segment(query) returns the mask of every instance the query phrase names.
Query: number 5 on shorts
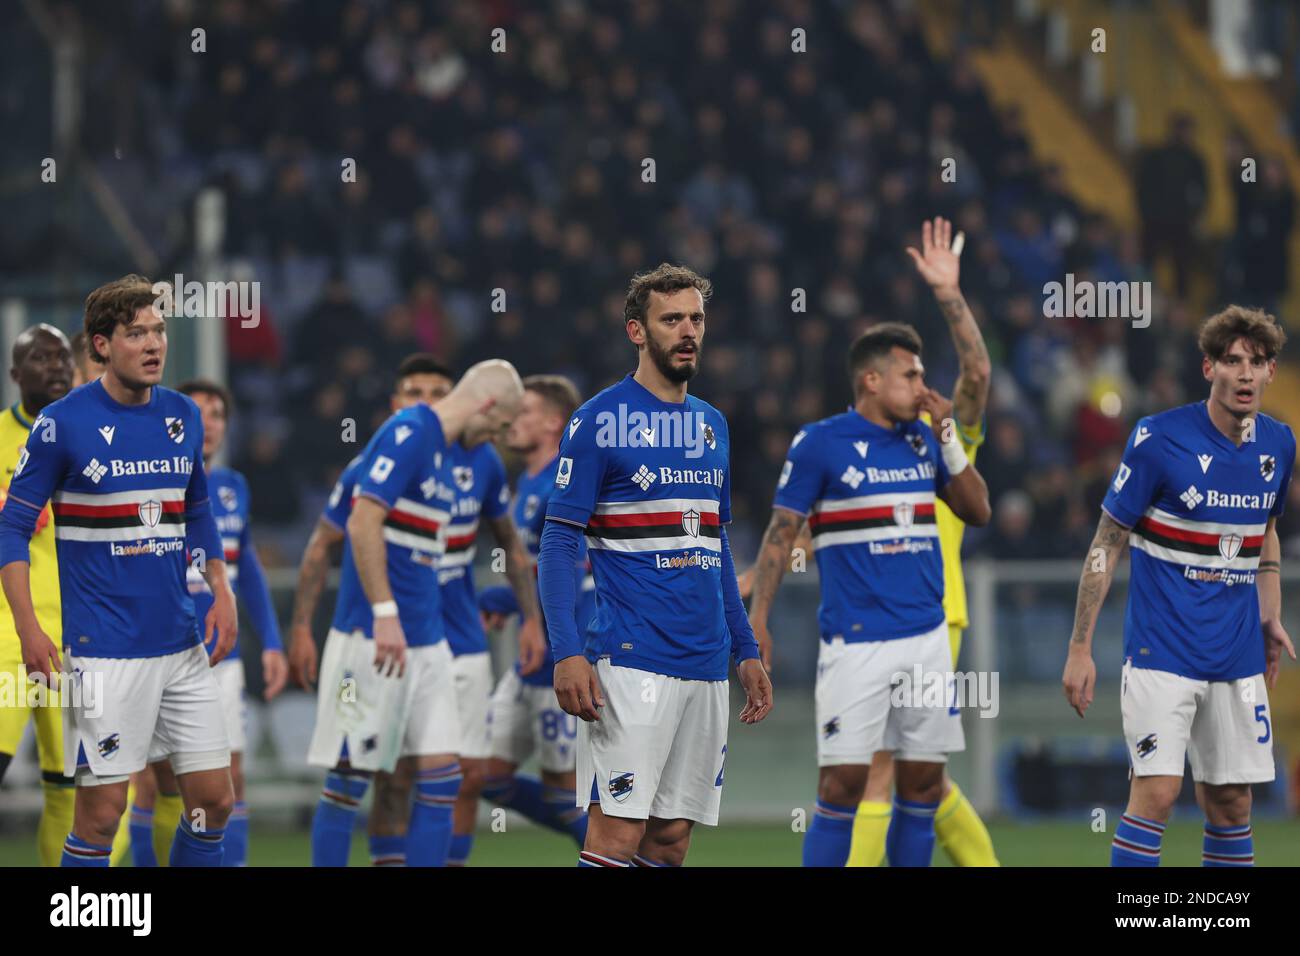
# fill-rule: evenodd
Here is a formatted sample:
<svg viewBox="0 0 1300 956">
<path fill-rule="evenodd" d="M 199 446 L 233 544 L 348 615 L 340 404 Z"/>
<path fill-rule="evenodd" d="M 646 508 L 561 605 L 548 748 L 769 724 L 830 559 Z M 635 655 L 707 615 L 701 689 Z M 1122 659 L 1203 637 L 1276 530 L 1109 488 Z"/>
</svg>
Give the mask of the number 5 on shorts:
<svg viewBox="0 0 1300 956">
<path fill-rule="evenodd" d="M 1264 744 L 1268 743 L 1271 738 L 1271 726 L 1268 718 L 1265 713 L 1266 709 L 1266 705 L 1256 705 L 1255 710 L 1255 718 L 1256 722 L 1263 723 L 1264 727 L 1263 735 L 1257 738 L 1257 743 Z"/>
</svg>

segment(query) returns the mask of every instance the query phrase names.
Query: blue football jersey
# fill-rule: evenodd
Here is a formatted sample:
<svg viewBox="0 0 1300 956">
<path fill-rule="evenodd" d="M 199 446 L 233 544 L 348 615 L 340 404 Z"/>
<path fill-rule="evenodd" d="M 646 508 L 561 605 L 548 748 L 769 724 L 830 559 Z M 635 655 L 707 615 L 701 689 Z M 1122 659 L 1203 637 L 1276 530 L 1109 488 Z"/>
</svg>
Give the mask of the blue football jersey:
<svg viewBox="0 0 1300 956">
<path fill-rule="evenodd" d="M 430 407 L 420 404 L 401 410 L 389 418 L 374 435 L 355 466 L 356 479 L 351 488 L 351 498 L 368 497 L 389 509 L 383 524 L 388 578 L 408 646 L 429 646 L 446 638 L 436 569 L 443 550 L 454 497 L 445 469 L 446 444 L 438 416 Z M 373 615 L 358 574 L 349 536 L 346 542 L 333 627 L 346 632 L 357 630 L 372 638 Z"/>
<path fill-rule="evenodd" d="M 1263 673 L 1265 662 L 1256 579 L 1262 541 L 1269 518 L 1282 514 L 1296 454 L 1296 440 L 1290 427 L 1262 413 L 1255 417 L 1254 438 L 1237 447 L 1213 425 L 1205 402 L 1196 402 L 1139 420 L 1101 507 L 1117 521 L 1130 528 L 1131 576 L 1125 620 L 1124 654 L 1135 666 L 1165 671 L 1196 680 L 1228 681 Z"/>
<path fill-rule="evenodd" d="M 438 579 L 441 589 L 444 622 L 451 651 L 456 655 L 488 652 L 488 641 L 481 622 L 472 574 L 480 516 L 495 520 L 507 512 L 510 500 L 505 468 L 498 453 L 489 442 L 467 450 L 457 442 L 449 447 L 447 457 L 452 487 L 455 497 L 447 530 L 445 551 L 439 563 Z"/>
<path fill-rule="evenodd" d="M 539 553 L 541 536 L 551 495 L 555 488 L 555 481 L 560 459 L 558 455 L 534 474 L 521 473 L 517 481 L 512 516 L 525 549 L 534 560 L 533 572 L 535 581 L 536 559 Z M 547 640 L 543 665 L 530 675 L 521 675 L 521 681 L 527 685 L 548 686 L 552 685 L 555 660 L 549 640 Z M 577 608 L 577 621 L 579 633 L 583 633 L 593 611 L 590 599 L 584 605 L 583 596 L 591 592 L 579 593 Z M 574 569 L 580 580 L 586 565 L 586 546 L 579 551 L 579 565 Z M 519 665 L 517 661 L 514 668 L 519 672 Z"/>
<path fill-rule="evenodd" d="M 272 600 L 263 570 L 250 541 L 249 520 L 251 501 L 247 482 L 243 475 L 229 468 L 219 467 L 208 473 L 208 482 L 215 522 L 222 541 L 223 556 L 227 566 L 227 576 L 235 594 L 244 604 L 265 650 L 283 650 L 282 642 Z M 194 604 L 197 623 L 201 631 L 213 603 L 212 591 L 192 560 L 186 577 L 189 591 Z M 239 641 L 226 660 L 239 660 Z"/>
<path fill-rule="evenodd" d="M 719 410 L 691 395 L 682 403 L 663 402 L 629 376 L 581 405 L 563 434 L 547 518 L 584 527 L 595 588 L 595 613 L 586 632 L 588 658 L 608 657 L 612 663 L 685 679 L 725 680 L 732 643 L 723 608 L 721 577 L 721 526 L 731 521 L 728 425 Z"/>
<path fill-rule="evenodd" d="M 181 651 L 199 642 L 194 609 L 186 584 L 186 542 L 217 558 L 222 552 L 208 500 L 209 494 L 202 459 L 203 431 L 200 413 L 191 398 L 159 386 L 152 387 L 149 403 L 132 406 L 118 404 L 97 381 L 78 388 L 46 408 L 35 424 L 17 464 L 1 519 L 6 527 L 0 563 L 27 559 L 26 542 L 45 503 L 52 497 L 62 603 L 63 643 L 74 656 L 129 658 L 161 656 Z"/>
<path fill-rule="evenodd" d="M 819 626 L 823 641 L 841 637 L 846 643 L 900 639 L 929 632 L 943 623 L 943 568 L 935 509 L 936 494 L 951 480 L 931 428 L 919 420 L 887 430 L 852 410 L 810 424 L 795 435 L 778 483 L 774 504 L 808 517 L 820 578 Z"/>
</svg>

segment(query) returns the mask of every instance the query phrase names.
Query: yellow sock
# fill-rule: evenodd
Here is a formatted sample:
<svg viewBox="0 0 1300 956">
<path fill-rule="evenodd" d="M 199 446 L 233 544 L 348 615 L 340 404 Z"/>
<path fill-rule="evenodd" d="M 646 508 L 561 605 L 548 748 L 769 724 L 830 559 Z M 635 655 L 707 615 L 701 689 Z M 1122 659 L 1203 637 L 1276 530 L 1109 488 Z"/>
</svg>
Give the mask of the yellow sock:
<svg viewBox="0 0 1300 956">
<path fill-rule="evenodd" d="M 184 811 L 183 799 L 179 794 L 169 795 L 159 792 L 155 799 L 152 834 L 156 860 L 159 867 L 169 866 L 170 849 Z"/>
<path fill-rule="evenodd" d="M 75 805 L 75 787 L 43 780 L 43 807 L 37 830 L 38 846 L 42 866 L 57 867 L 61 863 L 63 845 L 72 829 Z"/>
<path fill-rule="evenodd" d="M 886 840 L 893 806 L 887 802 L 863 801 L 859 805 L 854 819 L 850 851 L 846 867 L 878 867 L 883 865 L 886 852 Z"/>
<path fill-rule="evenodd" d="M 995 867 L 999 866 L 987 828 L 955 782 L 950 782 L 951 790 L 941 803 L 936 813 L 935 826 L 937 841 L 957 867 Z"/>
<path fill-rule="evenodd" d="M 126 807 L 120 820 L 112 846 L 110 857 L 110 866 L 115 867 L 122 866 L 129 853 L 130 847 L 130 836 L 129 827 L 130 813 L 135 797 L 135 786 L 132 782 L 128 787 Z"/>
</svg>

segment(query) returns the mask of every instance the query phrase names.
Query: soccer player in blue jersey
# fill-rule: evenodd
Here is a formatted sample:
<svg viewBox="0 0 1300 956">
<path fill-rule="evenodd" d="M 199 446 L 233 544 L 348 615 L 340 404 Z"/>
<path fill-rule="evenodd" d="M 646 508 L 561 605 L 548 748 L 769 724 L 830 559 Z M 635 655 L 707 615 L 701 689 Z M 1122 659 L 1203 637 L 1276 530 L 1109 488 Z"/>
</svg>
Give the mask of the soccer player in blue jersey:
<svg viewBox="0 0 1300 956">
<path fill-rule="evenodd" d="M 486 757 L 487 714 L 492 688 L 487 642 L 475 600 L 472 566 L 479 517 L 483 517 L 506 558 L 506 573 L 514 590 L 523 592 L 526 606 L 520 633 L 521 641 L 540 660 L 542 641 L 533 583 L 523 547 L 509 515 L 504 465 L 485 435 L 472 449 L 457 441 L 449 447 L 450 475 L 455 491 L 446 547 L 438 568 L 444 621 L 453 658 L 452 666 L 462 738 L 459 753 L 463 778 L 453 812 L 453 829 L 446 865 L 463 865 L 471 850 Z M 309 691 L 316 678 L 317 658 L 311 624 L 330 561 L 331 547 L 342 542 L 361 459 L 359 455 L 341 474 L 303 554 L 294 604 L 290 664 L 294 680 Z M 372 864 L 380 866 L 404 866 L 415 762 L 409 758 L 398 761 L 394 774 L 377 773 L 374 799 L 368 821 Z M 394 413 L 417 403 L 433 405 L 451 392 L 454 374 L 430 354 L 416 352 L 399 365 L 391 406 Z M 329 655 L 331 643 L 346 639 L 335 633 L 327 641 L 325 652 Z"/>
<path fill-rule="evenodd" d="M 925 683 L 951 681 L 953 665 L 943 604 L 944 579 L 935 509 L 938 498 L 964 523 L 982 526 L 990 517 L 987 487 L 953 435 L 943 442 L 944 428 L 951 428 L 950 406 L 925 386 L 921 340 L 912 326 L 889 322 L 872 327 L 851 345 L 848 364 L 855 406 L 848 411 L 808 425 L 796 434 L 779 479 L 773 512 L 757 561 L 750 617 L 755 633 L 768 642 L 768 616 L 796 536 L 806 517 L 816 550 L 821 590 L 816 708 L 819 774 L 816 810 L 804 841 L 804 866 L 843 866 L 848 858 L 855 812 L 865 790 L 874 753 L 885 749 L 894 753 L 896 799 L 886 854 L 892 866 L 929 866 L 935 840 L 934 816 L 941 799 L 947 754 L 965 748 L 959 714 L 950 709 L 951 700 L 896 694 L 900 673 L 910 680 L 919 666 Z M 921 412 L 929 412 L 934 430 L 920 420 Z"/>
<path fill-rule="evenodd" d="M 171 851 L 171 865 L 220 866 L 226 822 L 233 805 L 229 747 L 217 684 L 211 669 L 229 654 L 236 638 L 237 614 L 210 505 L 203 463 L 203 423 L 193 400 L 160 386 L 167 349 L 166 325 L 156 306 L 158 294 L 146 278 L 132 274 L 94 290 L 85 301 L 85 329 L 94 361 L 107 367 L 104 376 L 45 408 L 20 458 L 0 522 L 0 577 L 18 629 L 28 674 L 49 676 L 61 668 L 71 677 L 73 696 L 65 712 L 65 769 L 78 786 L 73 827 L 64 848 L 64 866 L 107 866 L 113 839 L 127 802 L 127 778 L 150 762 L 168 759 L 186 806 Z M 61 589 L 64 657 L 42 629 L 32 611 L 27 544 L 44 504 L 53 497 Z M 202 572 L 215 597 L 200 634 L 185 582 L 187 541 L 208 555 Z M 216 632 L 211 660 L 202 646 Z"/>
<path fill-rule="evenodd" d="M 1204 322 L 1198 337 L 1204 377 L 1211 385 L 1208 399 L 1138 420 L 1102 505 L 1103 512 L 1080 578 L 1074 627 L 1063 677 L 1063 693 L 1082 718 L 1093 700 L 1096 672 L 1090 649 L 1097 617 L 1126 544 L 1131 547 L 1131 576 L 1125 620 L 1121 710 L 1131 769 L 1129 801 L 1112 841 L 1111 866 L 1158 866 L 1163 833 L 1181 788 L 1185 759 L 1190 759 L 1197 800 L 1205 815 L 1203 858 L 1204 866 L 1252 866 L 1254 857 L 1251 825 L 1251 784 L 1275 779 L 1268 688 L 1275 684 L 1282 652 L 1297 656 L 1281 620 L 1280 545 L 1275 525 L 1284 508 L 1297 451 L 1292 428 L 1259 411 L 1263 392 L 1272 381 L 1286 336 L 1272 315 L 1232 305 Z"/>
<path fill-rule="evenodd" d="M 570 836 L 582 847 L 586 836 L 587 816 L 574 802 L 577 719 L 559 708 L 553 688 L 554 660 L 547 645 L 538 661 L 522 655 L 519 663 L 504 673 L 492 697 L 490 751 L 484 798 L 517 811 L 541 825 Z M 529 556 L 537 556 L 558 466 L 560 440 L 581 400 L 575 385 L 560 375 L 533 375 L 524 380 L 525 393 L 520 410 L 507 435 L 507 446 L 523 459 L 524 469 L 517 481 L 512 514 Z M 581 635 L 591 619 L 593 590 L 580 590 L 577 625 Z M 541 779 L 516 774 L 520 765 L 536 752 L 539 758 Z M 573 570 L 579 575 L 585 564 L 585 553 Z"/>
<path fill-rule="evenodd" d="M 589 827 L 579 866 L 682 865 L 694 823 L 718 823 L 727 739 L 728 655 L 733 658 L 748 699 L 739 716 L 746 724 L 762 720 L 772 708 L 772 691 L 740 598 L 725 526 L 731 519 L 728 426 L 721 412 L 687 392 L 687 384 L 698 371 L 711 283 L 688 268 L 666 263 L 631 280 L 624 307 L 625 332 L 638 351 L 637 370 L 580 406 L 565 429 L 540 548 L 539 589 L 555 663 L 554 689 L 562 710 L 583 720 L 578 729 L 577 799 L 589 808 Z M 595 613 L 584 639 L 576 625 L 577 588 L 574 569 L 585 533 L 595 584 Z"/>
<path fill-rule="evenodd" d="M 346 865 L 354 815 L 373 771 L 393 772 L 399 757 L 415 758 L 415 802 L 407 835 L 406 860 L 410 865 L 443 866 L 451 841 L 452 811 L 462 778 L 456 754 L 461 742 L 451 654 L 446 638 L 437 572 L 455 499 L 447 458 L 449 444 L 460 439 L 468 448 L 501 435 L 516 412 L 523 387 L 510 363 L 493 359 L 473 366 L 449 395 L 432 407 L 418 403 L 393 415 L 367 444 L 353 488 L 340 588 L 332 630 L 339 633 L 322 663 L 316 727 L 308 759 L 311 764 L 332 767 L 312 828 L 313 865 Z"/>
<path fill-rule="evenodd" d="M 287 679 L 287 665 L 269 588 L 250 538 L 249 521 L 251 502 L 245 477 L 230 468 L 211 468 L 213 459 L 223 446 L 231 403 L 229 391 L 214 381 L 194 380 L 177 388 L 197 403 L 204 423 L 204 459 L 216 522 L 232 587 L 244 602 L 263 645 L 262 660 L 265 700 L 272 700 L 283 688 Z M 221 693 L 222 705 L 231 746 L 231 772 L 236 802 L 227 826 L 223 866 L 246 866 L 248 845 L 248 819 L 241 757 L 246 746 L 244 673 L 238 644 L 214 671 Z M 169 796 L 179 805 L 179 793 L 169 766 L 163 761 L 138 775 L 130 814 L 131 846 L 134 866 L 149 867 L 165 861 L 180 808 L 168 819 Z M 192 554 L 187 581 L 198 619 L 204 618 L 212 603 L 212 594 L 198 569 L 200 564 Z"/>
</svg>

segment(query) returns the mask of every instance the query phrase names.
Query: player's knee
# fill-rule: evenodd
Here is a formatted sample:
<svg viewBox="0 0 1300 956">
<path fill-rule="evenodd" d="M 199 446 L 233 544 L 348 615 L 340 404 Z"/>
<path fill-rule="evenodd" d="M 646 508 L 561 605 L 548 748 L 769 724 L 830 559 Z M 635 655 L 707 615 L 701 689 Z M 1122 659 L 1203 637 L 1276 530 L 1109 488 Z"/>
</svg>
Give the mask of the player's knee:
<svg viewBox="0 0 1300 956">
<path fill-rule="evenodd" d="M 685 819 L 668 824 L 649 828 L 638 849 L 638 854 L 654 863 L 670 866 L 682 866 L 688 850 L 691 830 L 689 823 Z"/>
<path fill-rule="evenodd" d="M 485 767 L 481 761 L 467 761 L 461 760 L 462 780 L 459 793 L 463 797 L 477 797 L 483 790 L 486 778 Z"/>
<path fill-rule="evenodd" d="M 1250 822 L 1252 802 L 1250 787 L 1233 787 L 1229 788 L 1207 787 L 1205 791 L 1204 806 L 1206 817 L 1210 824 L 1216 826 L 1243 826 Z"/>
<path fill-rule="evenodd" d="M 861 801 L 866 787 L 867 777 L 866 768 L 855 768 L 851 771 L 845 767 L 823 768 L 819 778 L 818 799 L 823 802 L 840 806 L 855 805 Z"/>
<path fill-rule="evenodd" d="M 125 792 L 120 798 L 104 793 L 91 800 L 80 800 L 76 808 L 74 830 L 82 837 L 101 844 L 111 843 L 115 837 L 119 823 L 126 807 Z"/>
</svg>

